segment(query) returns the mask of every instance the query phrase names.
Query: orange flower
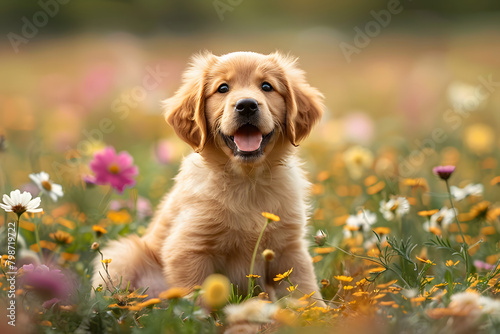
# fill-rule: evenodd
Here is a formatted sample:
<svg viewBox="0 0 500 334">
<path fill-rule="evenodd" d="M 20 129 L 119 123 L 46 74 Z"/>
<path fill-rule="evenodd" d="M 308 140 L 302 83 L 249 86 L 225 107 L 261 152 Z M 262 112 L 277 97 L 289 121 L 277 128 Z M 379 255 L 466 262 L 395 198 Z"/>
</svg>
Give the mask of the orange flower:
<svg viewBox="0 0 500 334">
<path fill-rule="evenodd" d="M 424 191 L 428 191 L 429 189 L 428 183 L 427 183 L 426 179 L 422 178 L 408 178 L 403 181 L 403 184 L 410 187 L 415 190 L 420 188 L 421 189 Z"/>
<path fill-rule="evenodd" d="M 494 177 L 491 181 L 491 185 L 499 185 L 500 183 L 500 176 L 498 176 Z"/>
<path fill-rule="evenodd" d="M 70 234 L 64 231 L 58 230 L 54 233 L 50 233 L 49 236 L 55 241 L 59 244 L 67 244 L 71 243 L 74 239 Z"/>
<path fill-rule="evenodd" d="M 416 255 L 417 260 L 421 261 L 422 262 L 428 264 L 435 265 L 437 265 L 428 259 L 424 259 L 417 256 Z"/>
<path fill-rule="evenodd" d="M 348 283 L 352 281 L 353 279 L 353 277 L 341 275 L 337 276 L 335 276 L 333 277 L 339 281 Z"/>
<path fill-rule="evenodd" d="M 418 214 L 419 216 L 428 217 L 429 217 L 435 214 L 440 211 L 437 209 L 435 209 L 433 210 L 419 211 Z"/>
<path fill-rule="evenodd" d="M 366 193 L 369 195 L 373 195 L 378 193 L 384 189 L 386 185 L 387 184 L 383 181 L 379 181 L 379 182 L 367 188 Z"/>
<path fill-rule="evenodd" d="M 92 229 L 95 233 L 96 232 L 97 237 L 99 237 L 108 232 L 104 227 L 97 225 L 93 225 Z"/>
<path fill-rule="evenodd" d="M 280 221 L 280 217 L 271 213 L 265 212 L 260 213 L 266 218 L 276 222 Z"/>
<path fill-rule="evenodd" d="M 178 299 L 183 297 L 187 295 L 189 291 L 190 290 L 183 288 L 178 288 L 174 287 L 160 293 L 158 297 L 161 299 Z"/>
<path fill-rule="evenodd" d="M 334 247 L 316 247 L 318 248 L 314 248 L 314 252 L 318 254 L 328 254 L 336 250 L 335 249 Z"/>
</svg>

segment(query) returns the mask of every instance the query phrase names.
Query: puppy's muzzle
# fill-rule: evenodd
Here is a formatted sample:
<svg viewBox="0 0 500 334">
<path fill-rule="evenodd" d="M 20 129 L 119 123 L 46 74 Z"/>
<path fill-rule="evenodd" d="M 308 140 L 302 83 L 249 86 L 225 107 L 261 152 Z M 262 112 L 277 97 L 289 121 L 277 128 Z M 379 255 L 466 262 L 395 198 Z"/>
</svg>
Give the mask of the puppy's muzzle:
<svg viewBox="0 0 500 334">
<path fill-rule="evenodd" d="M 240 157 L 246 162 L 250 162 L 263 155 L 264 149 L 274 133 L 274 130 L 266 134 L 262 133 L 258 126 L 259 122 L 259 104 L 254 98 L 245 98 L 237 101 L 234 108 L 239 126 L 234 133 L 228 134 L 221 133 L 221 135 L 228 147 L 232 150 L 234 155 Z"/>
<path fill-rule="evenodd" d="M 246 99 L 241 99 L 236 102 L 235 106 L 235 110 L 240 116 L 249 118 L 255 116 L 255 115 L 259 110 L 258 102 L 254 99 L 250 98 L 244 98 Z"/>
</svg>

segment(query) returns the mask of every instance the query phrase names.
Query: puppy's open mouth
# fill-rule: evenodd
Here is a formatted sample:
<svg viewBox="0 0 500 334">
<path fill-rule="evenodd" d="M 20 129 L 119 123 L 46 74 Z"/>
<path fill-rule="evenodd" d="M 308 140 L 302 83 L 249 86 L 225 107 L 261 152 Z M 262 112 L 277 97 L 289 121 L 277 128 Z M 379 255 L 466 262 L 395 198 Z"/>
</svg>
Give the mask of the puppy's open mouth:
<svg viewBox="0 0 500 334">
<path fill-rule="evenodd" d="M 222 136 L 227 146 L 232 150 L 234 155 L 249 158 L 256 158 L 263 154 L 264 148 L 270 140 L 274 132 L 274 130 L 265 135 L 255 126 L 250 124 L 246 124 L 241 127 L 231 136 L 226 135 L 221 133 Z"/>
</svg>

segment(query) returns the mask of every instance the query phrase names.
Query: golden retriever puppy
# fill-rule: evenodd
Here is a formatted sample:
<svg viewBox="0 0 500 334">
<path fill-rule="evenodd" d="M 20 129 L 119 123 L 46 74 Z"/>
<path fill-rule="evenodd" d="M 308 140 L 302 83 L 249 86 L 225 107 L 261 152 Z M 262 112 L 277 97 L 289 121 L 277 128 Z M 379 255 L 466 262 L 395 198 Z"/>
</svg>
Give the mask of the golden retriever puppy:
<svg viewBox="0 0 500 334">
<path fill-rule="evenodd" d="M 132 236 L 111 242 L 102 251 L 105 257 L 113 260 L 109 267 L 115 285 L 121 281 L 123 288 L 130 281 L 130 288 L 149 287 L 149 294 L 154 295 L 170 287 L 182 287 L 190 289 L 201 284 L 209 274 L 218 273 L 226 275 L 242 294 L 247 292 L 249 270 L 254 246 L 266 220 L 260 213 L 269 212 L 278 215 L 282 220 L 268 224 L 259 247 L 254 273 L 261 276 L 256 282 L 274 298 L 288 294 L 285 284 L 273 281 L 273 277 L 292 268 L 291 280 L 304 294 L 316 291 L 313 297 L 321 298 L 310 255 L 304 238 L 308 211 L 307 197 L 310 186 L 296 156 L 296 147 L 310 132 L 314 124 L 321 118 L 323 107 L 321 93 L 307 83 L 303 72 L 297 68 L 295 59 L 275 53 L 267 55 L 250 52 L 238 52 L 217 56 L 207 52 L 194 57 L 183 78 L 183 84 L 173 97 L 165 101 L 166 119 L 179 137 L 196 151 L 184 159 L 172 189 L 159 206 L 146 234 L 142 237 Z M 272 249 L 276 255 L 266 271 L 261 254 L 264 249 Z M 103 283 L 98 271 L 101 266 L 97 258 L 93 285 Z"/>
</svg>

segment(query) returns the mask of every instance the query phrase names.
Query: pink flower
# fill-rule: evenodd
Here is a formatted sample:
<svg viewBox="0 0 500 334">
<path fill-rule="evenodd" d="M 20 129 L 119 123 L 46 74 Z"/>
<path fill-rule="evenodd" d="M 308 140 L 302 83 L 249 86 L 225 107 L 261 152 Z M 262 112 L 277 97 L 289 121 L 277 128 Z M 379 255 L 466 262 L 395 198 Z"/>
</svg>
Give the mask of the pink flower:
<svg viewBox="0 0 500 334">
<path fill-rule="evenodd" d="M 123 209 L 127 209 L 131 211 L 136 210 L 137 216 L 140 220 L 147 217 L 150 217 L 153 213 L 151 202 L 148 199 L 141 196 L 137 196 L 137 201 L 130 199 L 124 200 L 118 199 L 120 200 L 112 200 L 109 205 L 110 210 L 117 211 Z"/>
<path fill-rule="evenodd" d="M 443 180 L 448 180 L 454 171 L 456 167 L 454 166 L 449 165 L 447 166 L 438 166 L 433 168 L 433 173 L 438 176 Z"/>
<path fill-rule="evenodd" d="M 105 149 L 99 152 L 95 153 L 94 158 L 91 162 L 90 165 L 91 170 L 95 173 L 95 184 L 104 185 L 108 184 L 120 193 L 122 193 L 126 186 L 134 186 L 136 182 L 134 177 L 138 175 L 138 170 L 137 166 L 133 165 L 133 159 L 127 152 L 123 151 L 117 154 L 113 147 L 106 147 Z"/>
<path fill-rule="evenodd" d="M 172 159 L 174 148 L 174 147 L 170 141 L 166 140 L 162 140 L 160 141 L 154 145 L 153 149 L 154 155 L 155 158 L 158 163 L 166 165 L 170 163 Z"/>
<path fill-rule="evenodd" d="M 491 270 L 495 268 L 495 266 L 487 263 L 483 261 L 479 260 L 475 260 L 473 263 L 476 268 L 482 270 L 487 270 L 487 271 Z"/>
</svg>

